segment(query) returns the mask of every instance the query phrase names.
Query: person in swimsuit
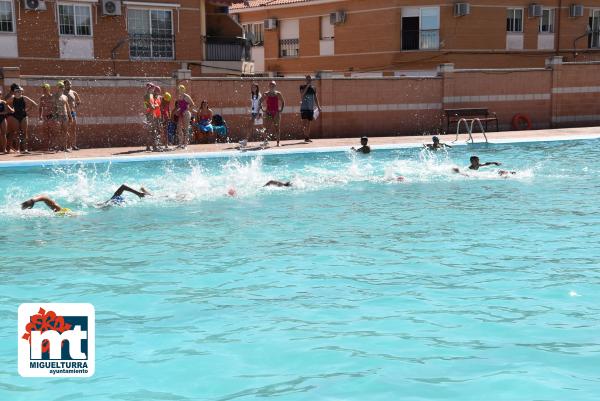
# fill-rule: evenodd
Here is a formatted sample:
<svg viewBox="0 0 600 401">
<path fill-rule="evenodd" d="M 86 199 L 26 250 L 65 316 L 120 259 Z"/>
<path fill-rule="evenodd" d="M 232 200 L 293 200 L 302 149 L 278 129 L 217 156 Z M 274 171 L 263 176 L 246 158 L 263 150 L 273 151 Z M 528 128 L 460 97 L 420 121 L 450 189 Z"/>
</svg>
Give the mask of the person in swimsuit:
<svg viewBox="0 0 600 401">
<path fill-rule="evenodd" d="M 71 151 L 68 146 L 69 142 L 68 137 L 68 126 L 69 122 L 72 118 L 71 111 L 68 99 L 66 95 L 64 95 L 64 84 L 62 81 L 58 81 L 56 85 L 56 89 L 52 97 L 53 101 L 52 120 L 59 127 L 58 142 L 65 145 L 60 150 L 67 152 Z"/>
<path fill-rule="evenodd" d="M 151 151 L 152 143 L 152 139 L 155 134 L 155 128 L 156 124 L 155 119 L 154 110 L 156 106 L 154 95 L 154 83 L 146 83 L 146 91 L 144 95 L 145 120 L 146 130 L 146 151 Z"/>
<path fill-rule="evenodd" d="M 288 181 L 287 182 L 283 182 L 275 180 L 271 180 L 267 182 L 263 187 L 273 186 L 278 187 L 291 187 L 292 185 L 292 183 Z"/>
<path fill-rule="evenodd" d="M 260 110 L 264 112 L 267 131 L 270 134 L 275 131 L 277 146 L 280 146 L 280 130 L 281 114 L 284 110 L 285 104 L 284 98 L 280 92 L 276 90 L 276 81 L 271 81 L 269 85 L 269 91 L 264 93 L 260 100 Z M 262 105 L 266 103 L 266 109 L 264 109 Z M 267 140 L 263 145 L 268 145 Z"/>
<path fill-rule="evenodd" d="M 140 187 L 139 191 L 135 190 L 128 186 L 123 183 L 114 193 L 109 200 L 95 205 L 100 208 L 107 208 L 113 206 L 119 206 L 125 204 L 125 199 L 123 196 L 123 192 L 129 192 L 135 194 L 140 198 L 153 195 L 143 187 Z"/>
<path fill-rule="evenodd" d="M 189 141 L 188 131 L 190 124 L 192 113 L 192 109 L 196 109 L 196 106 L 192 99 L 186 92 L 186 87 L 180 84 L 177 88 L 178 98 L 174 112 L 174 114 L 177 118 L 177 129 L 179 141 L 178 148 L 186 149 Z"/>
<path fill-rule="evenodd" d="M 7 147 L 8 142 L 7 139 L 7 123 L 6 119 L 7 115 L 12 114 L 14 111 L 11 106 L 7 104 L 7 103 L 2 97 L 2 90 L 0 86 L 0 154 L 5 154 L 9 153 L 10 147 Z"/>
<path fill-rule="evenodd" d="M 490 162 L 480 163 L 480 160 L 478 156 L 470 156 L 470 164 L 468 168 L 469 170 L 473 170 L 477 171 L 479 168 L 493 165 L 498 166 L 502 164 L 498 162 Z M 507 176 L 516 174 L 516 171 L 499 170 L 498 175 L 506 177 Z M 466 176 L 469 174 L 463 173 L 459 168 L 455 167 L 451 170 L 454 172 Z"/>
<path fill-rule="evenodd" d="M 22 142 L 23 147 L 18 147 L 23 153 L 28 154 L 28 112 L 32 105 L 38 107 L 37 103 L 23 94 L 23 89 L 18 85 L 15 89 L 14 94 L 7 102 L 14 110 L 13 114 L 9 117 L 14 121 L 16 127 L 17 139 L 21 145 Z"/>
<path fill-rule="evenodd" d="M 64 92 L 65 96 L 67 96 L 71 110 L 71 118 L 68 129 L 69 133 L 70 142 L 69 147 L 75 151 L 79 150 L 77 143 L 77 110 L 81 104 L 81 100 L 77 92 L 72 89 L 71 83 L 68 79 L 63 81 L 64 83 Z"/>
<path fill-rule="evenodd" d="M 353 147 L 350 149 L 356 152 L 365 154 L 369 154 L 371 150 L 370 147 L 369 145 L 368 147 L 368 137 L 364 136 L 361 139 L 361 147 L 359 148 L 355 148 Z"/>
<path fill-rule="evenodd" d="M 169 145 L 175 142 L 170 138 L 175 136 L 176 130 L 176 125 L 172 119 L 171 106 L 172 95 L 168 92 L 165 92 L 164 96 L 162 97 L 160 105 L 161 115 L 161 127 L 163 135 L 163 141 L 165 145 L 165 150 L 170 150 Z"/>
<path fill-rule="evenodd" d="M 151 136 L 149 138 L 149 143 L 152 148 L 152 151 L 157 152 L 161 152 L 164 150 L 160 147 L 161 143 L 161 133 L 162 121 L 161 106 L 163 98 L 161 89 L 158 85 L 154 85 L 153 90 L 153 95 L 154 109 L 152 110 L 153 124 L 153 128 L 151 132 Z"/>
<path fill-rule="evenodd" d="M 35 203 L 42 202 L 56 214 L 59 215 L 68 215 L 72 214 L 71 209 L 62 207 L 55 201 L 46 195 L 39 195 L 32 198 L 20 204 L 22 209 L 30 209 L 34 207 Z"/>
<path fill-rule="evenodd" d="M 433 136 L 432 139 L 433 144 L 424 144 L 423 146 L 429 150 L 437 150 L 445 148 L 452 148 L 452 146 L 440 142 L 439 138 L 437 136 Z"/>
<path fill-rule="evenodd" d="M 209 107 L 207 100 L 202 100 L 197 116 L 198 124 L 197 122 L 196 127 L 203 133 L 213 133 L 212 117 L 213 119 L 213 111 Z"/>
<path fill-rule="evenodd" d="M 306 75 L 306 84 L 300 86 L 301 100 L 300 112 L 303 125 L 304 138 L 305 142 L 313 142 L 310 138 L 310 129 L 311 123 L 314 119 L 315 115 L 314 114 L 315 108 L 321 113 L 321 108 L 319 102 L 316 89 L 312 85 L 312 76 Z"/>
<path fill-rule="evenodd" d="M 253 132 L 258 131 L 257 126 L 262 125 L 261 100 L 260 88 L 257 83 L 253 83 L 251 87 L 251 96 L 250 100 L 251 108 L 251 116 L 249 129 L 247 130 L 245 138 L 239 142 L 241 148 L 246 147 L 251 136 Z M 266 141 L 266 137 L 264 137 L 262 141 Z"/>
<path fill-rule="evenodd" d="M 41 125 L 42 132 L 46 135 L 47 139 L 47 145 L 46 147 L 49 152 L 52 148 L 52 131 L 53 109 L 54 103 L 53 96 L 51 92 L 51 88 L 49 84 L 45 83 L 42 86 L 43 93 L 39 101 L 39 121 Z"/>
</svg>

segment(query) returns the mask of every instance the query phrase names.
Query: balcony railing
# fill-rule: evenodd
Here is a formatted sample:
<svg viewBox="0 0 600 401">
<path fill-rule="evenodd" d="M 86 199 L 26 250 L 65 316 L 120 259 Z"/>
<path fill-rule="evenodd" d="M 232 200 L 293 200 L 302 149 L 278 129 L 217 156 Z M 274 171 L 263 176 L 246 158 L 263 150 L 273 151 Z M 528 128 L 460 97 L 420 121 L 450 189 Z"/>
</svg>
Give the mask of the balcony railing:
<svg viewBox="0 0 600 401">
<path fill-rule="evenodd" d="M 247 42 L 244 38 L 232 37 L 223 37 L 207 36 L 206 41 L 206 61 L 250 61 L 250 42 Z"/>
<path fill-rule="evenodd" d="M 175 59 L 175 52 L 174 35 L 168 35 L 136 34 L 130 34 L 129 38 L 130 58 L 135 59 Z"/>
<path fill-rule="evenodd" d="M 299 57 L 299 39 L 284 39 L 280 41 L 280 57 L 284 58 L 287 57 Z"/>
<path fill-rule="evenodd" d="M 424 50 L 439 49 L 439 29 L 431 29 L 429 30 L 412 30 L 402 31 L 402 50 Z"/>
</svg>

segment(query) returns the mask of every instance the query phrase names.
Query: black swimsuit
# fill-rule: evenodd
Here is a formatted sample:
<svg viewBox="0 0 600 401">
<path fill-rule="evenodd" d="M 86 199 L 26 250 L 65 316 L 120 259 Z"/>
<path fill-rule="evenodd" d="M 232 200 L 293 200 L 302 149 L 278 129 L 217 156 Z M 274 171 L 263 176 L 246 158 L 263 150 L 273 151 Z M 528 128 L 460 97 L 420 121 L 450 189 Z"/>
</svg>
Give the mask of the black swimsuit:
<svg viewBox="0 0 600 401">
<path fill-rule="evenodd" d="M 0 103 L 0 113 L 3 113 L 5 110 L 5 105 L 4 103 Z M 5 114 L 0 114 L 0 123 L 1 123 L 5 120 L 6 116 Z"/>
<path fill-rule="evenodd" d="M 23 119 L 27 117 L 26 106 L 25 99 L 21 97 L 22 98 L 15 98 L 13 101 L 13 106 L 14 110 L 13 117 L 19 121 L 19 122 L 23 120 Z"/>
</svg>

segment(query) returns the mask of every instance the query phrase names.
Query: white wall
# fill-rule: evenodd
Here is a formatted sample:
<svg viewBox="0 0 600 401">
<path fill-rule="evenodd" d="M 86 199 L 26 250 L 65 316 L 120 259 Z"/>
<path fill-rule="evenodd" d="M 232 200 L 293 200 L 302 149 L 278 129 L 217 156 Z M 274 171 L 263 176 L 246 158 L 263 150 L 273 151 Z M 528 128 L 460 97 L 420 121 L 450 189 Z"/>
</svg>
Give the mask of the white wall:
<svg viewBox="0 0 600 401">
<path fill-rule="evenodd" d="M 18 49 L 17 34 L 0 34 L 0 58 L 14 58 L 18 57 Z"/>
<path fill-rule="evenodd" d="M 69 59 L 94 59 L 93 42 L 93 38 L 69 37 L 59 37 L 60 51 L 60 58 Z"/>
</svg>

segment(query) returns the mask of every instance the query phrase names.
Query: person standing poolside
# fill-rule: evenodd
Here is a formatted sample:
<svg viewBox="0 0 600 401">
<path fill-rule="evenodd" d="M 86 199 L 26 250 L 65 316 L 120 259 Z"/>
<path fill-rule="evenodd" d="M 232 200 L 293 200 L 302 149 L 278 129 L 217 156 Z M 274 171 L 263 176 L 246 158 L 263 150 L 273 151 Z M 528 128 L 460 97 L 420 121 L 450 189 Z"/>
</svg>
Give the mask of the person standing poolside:
<svg viewBox="0 0 600 401">
<path fill-rule="evenodd" d="M 2 99 L 2 90 L 0 86 L 0 153 L 5 154 L 9 153 L 10 147 L 7 147 L 8 142 L 7 137 L 7 123 L 6 119 L 8 115 L 13 113 L 14 111 L 10 105 L 8 105 L 6 101 Z"/>
<path fill-rule="evenodd" d="M 59 149 L 67 152 L 71 151 L 68 146 L 69 145 L 68 130 L 68 125 L 71 119 L 72 119 L 70 105 L 67 97 L 64 93 L 64 83 L 61 81 L 57 81 L 56 90 L 53 96 L 53 121 L 58 127 L 59 131 L 58 138 L 58 142 L 65 145 Z"/>
<path fill-rule="evenodd" d="M 262 124 L 261 102 L 261 98 L 260 89 L 257 83 L 253 83 L 251 87 L 251 95 L 250 99 L 251 111 L 250 125 L 245 137 L 241 142 L 240 140 L 240 145 L 242 148 L 246 147 L 249 140 L 252 134 L 257 130 L 257 126 Z M 266 142 L 266 137 L 263 137 L 262 140 Z"/>
<path fill-rule="evenodd" d="M 189 129 L 192 113 L 191 109 L 195 108 L 196 106 L 191 97 L 186 92 L 186 87 L 183 85 L 178 85 L 177 90 L 178 97 L 174 113 L 177 118 L 177 129 L 179 141 L 178 148 L 186 149 L 189 141 L 188 129 Z"/>
<path fill-rule="evenodd" d="M 315 108 L 321 113 L 321 108 L 319 102 L 316 89 L 312 86 L 312 77 L 309 75 L 306 76 L 306 83 L 300 87 L 301 97 L 301 101 L 300 112 L 303 125 L 304 141 L 307 142 L 313 142 L 310 138 L 310 131 L 311 123 L 315 118 L 314 114 Z"/>
<path fill-rule="evenodd" d="M 72 90 L 72 86 L 70 80 L 67 79 L 63 81 L 64 85 L 64 94 L 67 96 L 71 110 L 71 119 L 69 123 L 69 134 L 70 142 L 69 147 L 73 150 L 78 152 L 79 148 L 77 145 L 77 113 L 78 109 L 81 104 L 81 99 L 76 91 Z"/>
<path fill-rule="evenodd" d="M 359 153 L 368 154 L 371 150 L 369 145 L 368 147 L 368 137 L 364 136 L 361 139 L 361 146 L 360 148 L 356 148 L 352 147 L 351 150 L 352 150 Z"/>
<path fill-rule="evenodd" d="M 151 134 L 149 138 L 149 143 L 152 147 L 152 151 L 157 152 L 164 150 L 160 147 L 161 143 L 161 135 L 162 119 L 161 106 L 163 98 L 162 97 L 162 92 L 161 88 L 156 84 L 153 89 L 153 95 L 154 109 L 152 110 L 153 118 L 153 129 L 151 130 Z"/>
<path fill-rule="evenodd" d="M 424 148 L 425 147 L 430 150 L 437 150 L 445 148 L 452 148 L 452 146 L 440 142 L 439 138 L 437 136 L 433 136 L 432 139 L 433 144 L 424 144 Z"/>
<path fill-rule="evenodd" d="M 42 86 L 43 93 L 39 101 L 39 120 L 41 127 L 42 132 L 46 135 L 47 140 L 47 144 L 46 148 L 49 152 L 52 147 L 52 131 L 53 107 L 54 103 L 53 96 L 51 92 L 51 88 L 49 84 L 45 83 Z"/>
<path fill-rule="evenodd" d="M 280 92 L 275 89 L 277 85 L 275 81 L 271 81 L 269 85 L 269 90 L 262 95 L 260 102 L 261 111 L 264 112 L 266 128 L 269 136 L 275 131 L 277 146 L 280 146 L 280 132 L 281 114 L 284 110 L 285 104 L 284 98 Z M 266 109 L 262 108 L 264 103 L 266 103 Z M 267 141 L 262 145 L 268 145 Z"/>
<path fill-rule="evenodd" d="M 28 112 L 32 105 L 38 107 L 37 103 L 30 98 L 24 95 L 23 87 L 17 86 L 15 89 L 14 94 L 7 103 L 14 109 L 14 113 L 9 117 L 16 122 L 17 130 L 17 138 L 19 141 L 19 145 L 18 150 L 21 150 L 20 143 L 24 144 L 22 150 L 25 154 L 29 154 L 28 145 Z"/>
<path fill-rule="evenodd" d="M 165 146 L 165 150 L 169 150 L 169 125 L 172 124 L 171 117 L 171 103 L 172 97 L 169 92 L 165 92 L 164 96 L 162 96 L 160 104 L 160 113 L 161 117 L 160 121 L 161 139 Z"/>
<path fill-rule="evenodd" d="M 146 91 L 144 95 L 145 120 L 146 136 L 145 134 L 146 151 L 151 151 L 152 141 L 152 136 L 153 138 L 156 123 L 155 121 L 154 110 L 156 107 L 154 95 L 154 87 L 155 85 L 151 83 L 146 83 Z"/>
</svg>

